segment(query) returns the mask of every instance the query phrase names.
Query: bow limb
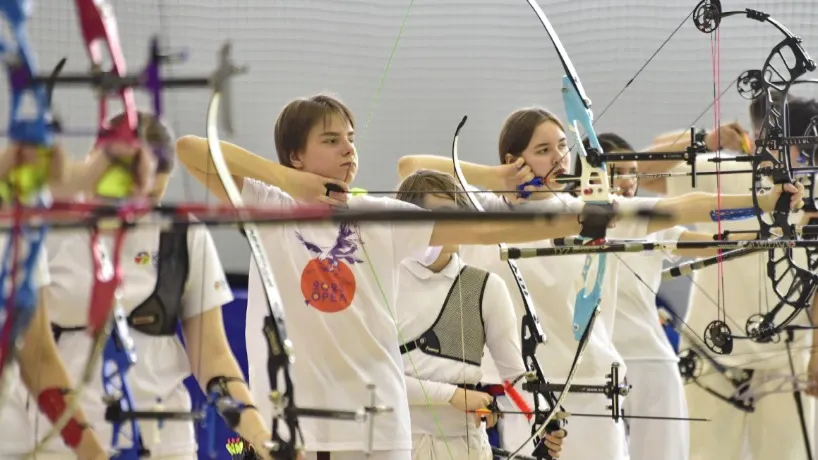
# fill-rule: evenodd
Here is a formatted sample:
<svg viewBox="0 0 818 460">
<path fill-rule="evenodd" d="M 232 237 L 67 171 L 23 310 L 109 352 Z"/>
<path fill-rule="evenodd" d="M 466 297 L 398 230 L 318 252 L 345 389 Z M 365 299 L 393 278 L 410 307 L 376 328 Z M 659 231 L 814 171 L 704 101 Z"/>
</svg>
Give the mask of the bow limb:
<svg viewBox="0 0 818 460">
<path fill-rule="evenodd" d="M 266 447 L 276 459 L 292 460 L 302 449 L 303 440 L 297 417 L 293 384 L 290 373 L 290 367 L 293 362 L 293 345 L 287 334 L 284 318 L 283 303 L 274 278 L 272 268 L 262 243 L 258 228 L 255 224 L 245 223 L 240 227 L 250 247 L 252 257 L 259 272 L 266 298 L 269 314 L 264 320 L 263 333 L 267 340 L 269 355 L 267 369 L 271 387 L 271 392 L 276 414 L 272 422 L 272 439 Z M 219 178 L 232 205 L 237 208 L 243 208 L 244 204 L 239 190 L 228 167 L 221 149 L 218 131 L 218 115 L 221 98 L 222 85 L 230 74 L 226 74 L 222 80 L 216 82 L 207 113 L 207 141 L 211 158 Z M 284 436 L 278 429 L 279 418 L 283 419 L 288 431 Z M 283 376 L 284 387 L 279 389 L 279 375 Z"/>
<path fill-rule="evenodd" d="M 103 387 L 107 395 L 116 390 L 121 390 L 114 403 L 134 408 L 125 380 L 125 373 L 135 360 L 132 348 L 125 349 L 115 343 L 133 345 L 127 335 L 127 328 L 112 327 L 112 321 L 121 308 L 115 298 L 122 276 L 119 258 L 126 231 L 124 224 L 115 232 L 112 262 L 108 251 L 99 239 L 99 228 L 91 229 L 90 246 L 95 274 L 88 314 L 87 332 L 93 340 L 86 364 L 64 412 L 29 455 L 34 455 L 45 447 L 48 441 L 57 436 L 80 406 L 81 396 L 85 389 L 91 382 L 101 361 L 112 365 L 115 372 L 106 372 L 103 365 Z M 125 76 L 126 66 L 121 46 L 116 19 L 108 1 L 75 0 L 75 5 L 86 50 L 91 61 L 91 74 L 98 74 L 109 71 L 113 75 L 121 79 Z M 138 147 L 140 143 L 137 133 L 137 110 L 132 87 L 121 86 L 114 92 L 123 105 L 124 122 L 113 128 L 109 126 L 107 119 L 107 107 L 110 96 L 107 88 L 100 88 L 98 119 L 98 135 L 94 148 L 105 149 L 108 144 L 116 142 Z M 97 190 L 98 194 L 115 198 L 124 198 L 130 193 L 131 182 L 112 181 L 103 178 L 100 183 L 108 185 Z M 131 420 L 133 445 L 119 455 L 128 456 L 138 454 L 141 447 L 138 442 L 141 438 L 136 420 Z M 115 423 L 112 448 L 116 449 L 121 423 Z M 103 69 L 104 56 L 102 45 L 110 58 L 111 69 Z M 107 177 L 130 178 L 130 174 L 117 174 L 116 169 L 112 169 Z"/>
<path fill-rule="evenodd" d="M 591 111 L 591 102 L 585 92 L 578 75 L 568 55 L 546 15 L 535 0 L 526 0 L 546 31 L 558 55 L 566 74 L 563 78 L 563 86 L 562 91 L 569 129 L 575 137 L 579 155 L 583 168 L 580 184 L 583 200 L 588 205 L 609 210 L 613 208 L 604 156 L 593 126 L 593 115 Z M 588 255 L 583 271 L 583 286 L 577 295 L 573 327 L 576 339 L 580 340 L 598 310 L 601 299 L 601 290 L 607 259 L 603 254 L 598 256 Z M 593 240 L 604 239 L 607 222 L 584 226 L 580 236 Z M 587 277 L 596 256 L 597 266 L 595 283 L 590 292 L 586 291 Z M 583 147 L 579 131 L 580 125 L 588 138 L 593 151 L 591 156 Z"/>
<path fill-rule="evenodd" d="M 816 65 L 801 45 L 801 40 L 767 13 L 749 9 L 737 11 L 723 11 L 719 0 L 701 0 L 694 10 L 693 19 L 695 26 L 703 33 L 714 33 L 725 17 L 740 16 L 773 26 L 785 37 L 772 48 L 761 69 L 745 71 L 737 80 L 737 91 L 747 99 L 763 98 L 765 102 L 764 113 L 756 140 L 756 147 L 751 157 L 754 180 L 759 177 L 762 163 L 770 165 L 772 182 L 777 185 L 793 183 L 793 169 L 791 164 L 790 147 L 804 141 L 789 136 L 789 124 L 786 119 L 786 100 L 792 86 L 801 76 L 816 69 Z M 708 348 L 719 355 L 732 353 L 734 337 L 762 341 L 780 333 L 808 303 L 818 286 L 818 276 L 807 267 L 802 267 L 795 261 L 792 247 L 768 250 L 767 272 L 773 291 L 781 302 L 768 313 L 751 317 L 745 326 L 746 336 L 734 335 L 726 321 L 719 319 L 711 322 L 704 331 Z M 769 239 L 777 233 L 788 239 L 799 239 L 794 226 L 789 222 L 791 214 L 789 203 L 791 194 L 782 193 L 769 216 L 761 209 L 757 187 L 751 187 L 753 199 L 753 211 L 759 224 L 760 238 Z M 776 315 L 784 306 L 790 306 L 795 311 L 776 324 Z M 719 305 L 719 309 L 726 318 L 725 309 Z"/>
<path fill-rule="evenodd" d="M 3 303 L 0 307 L 12 313 L 4 323 L 0 348 L 0 407 L 2 407 L 11 373 L 2 372 L 15 356 L 15 348 L 19 338 L 25 333 L 37 307 L 37 290 L 34 275 L 47 230 L 46 226 L 30 229 L 23 225 L 21 215 L 23 204 L 45 207 L 50 205 L 50 199 L 41 192 L 49 177 L 53 150 L 53 134 L 56 129 L 51 112 L 51 95 L 56 75 L 61 71 L 63 62 L 57 65 L 46 82 L 35 80 L 37 75 L 34 54 L 28 42 L 26 23 L 32 13 L 30 3 L 19 0 L 5 0 L 0 3 L 0 12 L 6 19 L 11 29 L 10 37 L 15 40 L 14 46 L 0 41 L 0 51 L 15 55 L 5 59 L 10 83 L 10 115 L 7 135 L 11 141 L 25 144 L 36 145 L 38 149 L 38 158 L 34 164 L 15 165 L 0 186 L 3 201 L 14 206 L 13 226 L 0 271 L 0 286 L 10 285 L 9 295 L 1 297 Z M 35 103 L 35 114 L 26 120 L 21 112 L 22 102 L 27 93 Z M 29 253 L 24 256 L 22 250 L 23 239 L 29 242 Z"/>
<path fill-rule="evenodd" d="M 46 228 L 31 231 L 24 227 L 18 211 L 22 210 L 23 204 L 45 205 L 40 192 L 46 180 L 53 139 L 50 121 L 49 99 L 50 89 L 42 83 L 33 83 L 32 78 L 36 71 L 34 55 L 29 45 L 25 26 L 31 12 L 25 3 L 15 0 L 6 0 L 0 3 L 0 12 L 5 18 L 11 30 L 9 36 L 16 42 L 6 44 L 0 37 L 0 51 L 7 55 L 4 60 L 6 64 L 10 90 L 10 111 L 7 135 L 11 141 L 39 146 L 40 159 L 36 165 L 15 165 L 0 186 L 2 201 L 13 206 L 12 230 L 4 251 L 0 276 L 0 286 L 10 286 L 0 294 L 0 311 L 5 312 L 0 337 L 0 408 L 3 404 L 12 374 L 3 372 L 15 358 L 18 339 L 26 331 L 37 306 L 37 291 L 33 276 Z M 36 108 L 35 116 L 27 120 L 22 117 L 21 107 L 26 94 L 30 94 Z M 22 247 L 27 238 L 29 243 L 28 257 L 24 256 Z"/>
<path fill-rule="evenodd" d="M 705 33 L 715 32 L 723 18 L 733 16 L 742 17 L 774 26 L 785 38 L 772 49 L 761 70 L 748 70 L 734 80 L 740 95 L 748 99 L 786 95 L 791 85 L 800 82 L 799 77 L 815 69 L 815 64 L 801 45 L 800 39 L 765 12 L 749 9 L 734 11 L 723 11 L 719 0 L 701 0 L 690 12 L 635 74 L 602 111 L 606 112 L 634 80 L 668 43 L 687 19 L 691 18 L 698 29 Z M 795 133 L 798 137 L 789 136 L 783 131 L 788 127 L 780 123 L 785 112 L 778 107 L 772 114 L 773 107 L 768 106 L 754 156 L 763 154 L 762 150 L 780 152 L 758 161 L 771 161 L 773 168 L 753 168 L 754 176 L 758 176 L 759 169 L 773 169 L 774 182 L 783 183 L 790 182 L 793 171 L 789 164 L 789 153 L 783 153 L 792 145 L 802 146 L 815 143 L 816 132 Z M 768 267 L 775 294 L 786 304 L 798 310 L 818 280 L 813 273 L 802 273 L 791 256 L 792 250 L 770 251 Z M 751 319 L 745 329 L 754 330 L 745 337 L 734 337 L 752 339 L 780 332 L 793 318 L 789 317 L 775 324 L 775 311 L 757 320 Z M 706 334 L 716 338 L 722 352 L 727 352 L 732 344 L 732 333 L 723 321 L 716 321 Z M 766 223 L 762 224 L 770 229 L 785 227 L 789 208 L 783 205 L 786 200 L 785 196 L 781 202 L 781 206 Z M 691 145 L 684 160 L 693 168 L 691 175 L 694 188 L 696 181 L 694 136 L 691 131 Z M 554 42 L 555 47 L 566 71 L 571 77 L 576 75 L 572 65 L 567 59 L 561 44 Z M 726 92 L 725 88 L 689 125 L 694 125 L 714 106 Z M 793 273 L 804 282 L 804 289 L 792 290 L 787 282 Z M 576 91 L 581 101 L 590 103 L 577 79 L 573 77 L 570 82 Z M 659 160 L 654 152 L 654 159 L 630 153 L 630 159 L 638 161 Z M 544 15 L 534 0 L 528 2 L 542 20 Z M 546 21 L 542 21 L 549 35 L 555 36 L 553 29 Z M 759 207 L 755 206 L 753 212 L 758 219 L 762 219 Z M 678 142 L 686 133 L 682 132 L 672 143 Z M 810 195 L 813 207 L 815 201 L 811 190 Z M 781 274 L 782 268 L 790 273 Z"/>
<path fill-rule="evenodd" d="M 580 184 L 586 204 L 610 209 L 612 206 L 606 176 L 605 166 L 591 120 L 590 102 L 570 59 L 550 22 L 535 0 L 526 0 L 545 29 L 555 48 L 567 75 L 563 78 L 563 93 L 569 125 L 577 137 L 577 123 L 581 123 L 591 141 L 592 147 L 596 148 L 600 154 L 598 164 L 590 165 L 580 143 L 580 160 L 584 162 L 583 177 Z M 606 256 L 602 254 L 597 256 L 587 256 L 583 271 L 583 287 L 578 291 L 574 314 L 573 330 L 579 343 L 563 389 L 558 399 L 551 401 L 551 411 L 539 426 L 532 426 L 532 435 L 526 442 L 512 453 L 510 458 L 514 458 L 525 446 L 528 442 L 535 441 L 535 456 L 550 459 L 550 455 L 542 442 L 543 433 L 559 427 L 560 422 L 550 425 L 568 394 L 577 370 L 588 344 L 595 321 L 598 316 L 602 285 L 606 264 Z M 607 222 L 600 224 L 584 226 L 580 236 L 595 240 L 604 239 Z M 463 186 L 467 185 L 460 170 L 455 140 L 452 154 L 456 176 Z M 586 290 L 587 278 L 595 257 L 597 261 L 595 283 L 589 294 Z M 508 260 L 509 267 L 514 274 L 520 291 L 524 290 L 520 273 L 513 261 Z M 525 317 L 529 321 L 536 320 L 529 309 Z M 472 202 L 477 200 L 467 194 Z"/>
<path fill-rule="evenodd" d="M 522 319 L 521 342 L 522 358 L 526 371 L 532 374 L 537 382 L 548 383 L 536 357 L 537 347 L 544 343 L 545 335 L 538 319 L 534 302 L 526 285 L 520 269 L 513 260 L 505 261 L 512 274 L 521 297 L 525 313 Z M 561 429 L 563 424 L 562 419 L 556 417 L 563 411 L 562 403 L 568 393 L 571 384 L 568 380 L 559 398 L 552 392 L 542 392 L 537 389 L 539 385 L 533 385 L 534 405 L 534 418 L 531 429 L 532 434 L 523 444 L 509 455 L 510 459 L 516 458 L 529 442 L 533 442 L 533 453 L 538 458 L 551 458 L 547 448 L 543 442 L 543 433 L 548 433 Z M 484 208 L 468 184 L 460 166 L 458 148 L 459 134 L 467 119 L 465 116 L 458 125 L 453 140 L 451 153 L 454 173 L 471 205 L 479 212 L 485 212 Z M 548 412 L 540 409 L 540 395 L 549 406 Z M 571 369 L 569 375 L 575 374 L 577 359 Z M 506 246 L 500 243 L 501 250 Z"/>
</svg>

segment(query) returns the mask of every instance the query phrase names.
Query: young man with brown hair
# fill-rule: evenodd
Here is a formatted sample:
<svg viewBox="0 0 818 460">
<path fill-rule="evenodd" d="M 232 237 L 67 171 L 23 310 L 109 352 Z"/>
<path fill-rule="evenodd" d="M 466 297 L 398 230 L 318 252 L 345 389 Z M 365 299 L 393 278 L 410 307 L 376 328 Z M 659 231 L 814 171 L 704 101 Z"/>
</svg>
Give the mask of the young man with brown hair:
<svg viewBox="0 0 818 460">
<path fill-rule="evenodd" d="M 581 227 L 575 214 L 546 222 L 487 222 L 476 225 L 468 222 L 324 224 L 266 226 L 261 230 L 264 244 L 276 256 L 271 260 L 287 315 L 287 327 L 295 343 L 294 379 L 299 389 L 298 405 L 354 410 L 370 403 L 366 384 L 377 384 L 377 403 L 393 407 L 395 412 L 379 415 L 374 423 L 373 460 L 410 460 L 412 444 L 409 410 L 394 309 L 401 261 L 431 246 L 534 241 L 579 233 Z M 395 199 L 346 194 L 358 171 L 358 158 L 354 143 L 354 119 L 350 110 L 337 99 L 323 94 L 292 100 L 282 111 L 274 127 L 278 164 L 227 142 L 220 144 L 228 166 L 248 206 L 292 208 L 302 203 L 318 203 L 360 209 L 419 210 L 416 206 Z M 308 453 L 335 460 L 360 458 L 367 436 L 360 426 L 342 421 L 303 418 L 301 422 Z M 177 141 L 178 156 L 189 172 L 223 201 L 228 201 L 208 153 L 207 140 L 187 135 Z M 266 401 L 270 383 L 253 369 L 263 368 L 267 358 L 263 339 L 254 326 L 246 330 L 251 386 L 258 402 Z M 247 324 L 258 324 L 267 313 L 263 291 L 256 268 L 250 268 Z M 328 192 L 327 183 L 338 187 L 345 192 Z M 262 403 L 262 414 L 269 415 L 273 409 Z"/>
</svg>

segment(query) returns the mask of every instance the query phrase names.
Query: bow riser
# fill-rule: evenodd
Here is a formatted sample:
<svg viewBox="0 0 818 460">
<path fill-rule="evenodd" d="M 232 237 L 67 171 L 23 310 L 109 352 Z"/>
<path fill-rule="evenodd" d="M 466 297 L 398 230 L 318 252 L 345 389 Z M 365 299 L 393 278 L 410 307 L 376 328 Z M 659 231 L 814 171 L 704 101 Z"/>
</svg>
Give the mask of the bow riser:
<svg viewBox="0 0 818 460">
<path fill-rule="evenodd" d="M 578 159 L 582 164 L 581 188 L 582 198 L 588 205 L 612 208 L 612 198 L 607 177 L 606 165 L 603 160 L 598 166 L 592 166 L 587 160 L 588 156 L 583 144 L 578 125 L 582 126 L 591 146 L 599 153 L 603 153 L 593 126 L 592 113 L 589 108 L 590 101 L 581 98 L 571 83 L 578 81 L 564 75 L 562 89 L 563 99 L 569 124 L 568 129 L 574 137 L 574 142 L 577 147 Z M 601 301 L 607 258 L 607 254 L 592 255 L 588 254 L 582 272 L 583 285 L 576 295 L 573 323 L 572 327 L 576 340 L 580 340 Z M 596 273 L 589 293 L 588 277 L 596 261 Z M 594 234 L 590 238 L 604 238 L 604 234 Z"/>
<path fill-rule="evenodd" d="M 132 348 L 126 349 L 115 344 L 132 344 L 127 327 L 111 324 L 115 312 L 122 311 L 116 300 L 116 294 L 122 279 L 122 270 L 120 258 L 127 227 L 123 225 L 116 232 L 113 245 L 113 261 L 102 242 L 98 241 L 100 229 L 92 228 L 89 242 L 93 265 L 94 279 L 88 313 L 87 331 L 92 339 L 92 346 L 80 381 L 74 391 L 74 396 L 60 418 L 52 424 L 51 428 L 37 444 L 31 454 L 34 455 L 67 424 L 79 406 L 80 396 L 87 385 L 92 381 L 97 365 L 102 361 L 102 384 L 109 409 L 117 407 L 133 408 L 133 402 L 126 383 L 126 373 L 135 359 Z M 118 76 L 125 72 L 125 64 L 113 11 L 107 1 L 74 0 L 86 49 L 92 62 L 92 72 L 100 72 L 102 63 L 101 44 L 105 45 L 112 62 L 112 72 Z M 106 119 L 107 91 L 100 91 L 99 128 L 95 148 L 104 149 L 109 142 L 119 142 L 138 147 L 136 106 L 132 90 L 128 88 L 119 88 L 118 92 L 125 112 L 125 122 L 111 130 Z M 119 460 L 139 459 L 146 452 L 143 448 L 138 424 L 132 419 L 130 437 L 133 443 L 129 448 L 120 450 L 117 445 L 121 432 L 121 422 L 113 421 L 113 437 L 111 447 L 118 453 L 113 457 Z M 131 184 L 116 184 L 123 189 L 122 196 L 126 196 Z"/>
</svg>

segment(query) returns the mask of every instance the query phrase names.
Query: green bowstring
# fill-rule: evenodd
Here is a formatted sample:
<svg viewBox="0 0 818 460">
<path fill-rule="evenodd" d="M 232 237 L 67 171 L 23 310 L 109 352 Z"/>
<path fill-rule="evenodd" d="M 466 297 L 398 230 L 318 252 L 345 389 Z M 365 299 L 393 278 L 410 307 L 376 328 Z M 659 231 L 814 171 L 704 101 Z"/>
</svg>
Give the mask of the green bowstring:
<svg viewBox="0 0 818 460">
<path fill-rule="evenodd" d="M 390 52 L 386 65 L 379 81 L 378 87 L 370 103 L 370 107 L 361 132 L 361 138 L 365 135 L 371 122 L 373 113 L 379 102 L 384 89 L 387 76 L 391 67 L 410 15 L 415 0 L 410 0 L 399 30 Z M 386 310 L 396 328 L 400 344 L 407 342 L 399 328 L 395 311 L 391 306 L 382 283 L 375 269 L 359 229 L 357 232 L 366 261 L 375 280 Z M 431 410 L 440 437 L 444 444 L 450 460 L 455 460 L 443 430 L 437 413 L 430 399 L 425 387 L 420 383 L 427 405 Z M 411 354 L 407 353 L 406 355 L 412 368 L 415 378 L 422 382 Z M 366 194 L 366 190 L 359 188 L 354 188 L 352 196 Z M 467 419 L 467 438 L 469 424 Z M 462 316 L 462 300 L 461 302 L 461 318 Z"/>
</svg>

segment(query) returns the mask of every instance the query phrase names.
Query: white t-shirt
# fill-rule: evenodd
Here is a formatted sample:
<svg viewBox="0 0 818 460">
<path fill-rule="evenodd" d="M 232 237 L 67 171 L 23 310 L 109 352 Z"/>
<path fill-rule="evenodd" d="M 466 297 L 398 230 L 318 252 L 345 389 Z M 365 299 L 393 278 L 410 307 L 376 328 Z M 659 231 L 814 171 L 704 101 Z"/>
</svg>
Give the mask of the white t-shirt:
<svg viewBox="0 0 818 460">
<path fill-rule="evenodd" d="M 578 344 L 572 330 L 574 306 L 577 293 L 581 284 L 585 255 L 540 257 L 516 260 L 534 302 L 537 314 L 547 338 L 545 345 L 538 347 L 537 357 L 547 379 L 558 382 L 567 378 Z M 603 285 L 601 310 L 574 381 L 581 384 L 602 384 L 613 362 L 624 363 L 614 346 L 611 337 L 616 306 L 618 258 L 608 255 Z M 499 274 L 506 282 L 515 304 L 515 308 L 518 318 L 522 318 L 525 313 L 517 285 L 506 263 L 500 260 L 498 247 L 494 246 L 465 246 L 461 252 L 463 259 L 468 263 Z M 527 203 L 517 209 L 553 211 L 564 209 L 581 210 L 583 200 L 564 194 L 557 197 Z M 609 229 L 607 235 L 611 238 L 639 237 L 647 233 L 647 220 L 628 220 L 620 220 L 614 229 Z M 630 208 L 651 209 L 658 200 L 642 198 L 617 198 L 621 210 L 626 211 Z M 494 195 L 482 193 L 478 197 L 486 209 L 502 209 L 508 207 L 502 199 Z M 551 245 L 550 239 L 537 242 L 509 245 L 517 247 L 541 247 Z M 626 370 L 623 365 L 621 371 L 624 376 Z"/>
<path fill-rule="evenodd" d="M 191 372 L 186 350 L 177 336 L 151 336 L 130 329 L 138 360 L 126 375 L 136 410 L 153 410 L 159 398 L 165 411 L 191 411 L 191 400 L 183 381 Z M 86 322 L 93 282 L 92 262 L 89 233 L 85 231 L 51 233 L 47 239 L 51 284 L 44 290 L 51 323 L 66 327 L 82 326 Z M 234 300 L 208 229 L 199 225 L 191 225 L 187 235 L 189 266 L 188 282 L 182 297 L 180 319 L 186 320 Z M 160 231 L 156 226 L 144 226 L 130 230 L 124 241 L 121 254 L 122 273 L 121 304 L 127 315 L 140 305 L 155 289 Z M 63 333 L 57 342 L 60 353 L 73 382 L 79 382 L 87 361 L 92 340 L 85 331 Z M 159 433 L 161 444 L 152 447 L 153 455 L 174 455 L 197 451 L 193 423 L 167 421 Z M 111 443 L 112 426 L 104 420 L 105 407 L 102 401 L 101 366 L 82 394 L 82 407 L 103 443 Z M 139 422 L 143 437 L 153 436 L 154 421 Z M 47 432 L 50 425 L 47 419 L 37 412 L 40 437 Z M 68 450 L 60 438 L 49 443 L 49 450 Z M 128 446 L 130 429 L 123 428 L 125 436 L 119 436 L 118 445 Z M 112 236 L 101 236 L 100 241 L 104 242 L 112 258 Z"/>
<path fill-rule="evenodd" d="M 413 433 L 452 436 L 464 436 L 468 429 L 474 430 L 474 416 L 458 410 L 449 403 L 457 388 L 457 383 L 501 383 L 506 379 L 511 380 L 525 372 L 516 324 L 517 320 L 508 290 L 500 277 L 490 272 L 483 292 L 481 308 L 486 344 L 491 356 L 483 355 L 482 365 L 491 360 L 491 366 L 498 369 L 500 379 L 487 381 L 480 367 L 460 361 L 429 355 L 417 349 L 403 355 L 403 364 L 411 413 Z M 448 265 L 436 273 L 417 262 L 409 259 L 402 261 L 398 302 L 398 323 L 404 343 L 416 339 L 433 326 L 439 315 L 454 282 L 464 265 L 456 254 Z"/>
<path fill-rule="evenodd" d="M 613 337 L 615 346 L 625 360 L 660 360 L 679 361 L 667 338 L 661 325 L 655 303 L 661 280 L 663 261 L 677 258 L 662 251 L 651 252 L 619 254 L 620 259 L 618 278 L 618 298 L 616 314 L 616 326 Z M 674 227 L 649 235 L 645 241 L 678 241 L 680 237 L 687 229 L 683 227 Z"/>
<path fill-rule="evenodd" d="M 326 223 L 273 225 L 262 227 L 261 232 L 286 312 L 286 327 L 294 345 L 295 364 L 291 367 L 299 406 L 356 411 L 371 402 L 367 384 L 376 384 L 377 403 L 393 407 L 395 412 L 376 415 L 373 448 L 377 450 L 407 450 L 412 448 L 409 411 L 394 310 L 397 302 L 399 261 L 428 246 L 434 226 L 431 222 L 387 223 L 342 224 Z M 261 331 L 263 318 L 268 315 L 268 306 L 255 263 L 251 262 L 249 273 L 248 307 L 246 336 L 252 393 L 264 419 L 270 419 L 272 408 L 268 401 L 269 381 L 266 371 L 268 348 Z M 308 451 L 360 451 L 369 437 L 368 426 L 354 422 L 302 417 L 300 422 Z M 242 195 L 248 206 L 287 208 L 296 206 L 296 201 L 277 187 L 246 179 Z M 387 198 L 374 198 L 366 195 L 350 197 L 349 207 L 357 209 L 421 209 L 407 203 Z"/>
<path fill-rule="evenodd" d="M 15 403 L 26 399 L 28 392 L 20 377 L 19 365 L 15 359 L 4 372 L 9 373 L 7 384 L 7 398 L 0 412 L 0 458 L 10 455 L 18 455 L 24 453 L 34 447 L 35 439 L 28 421 L 28 414 L 24 405 Z M 38 256 L 33 278 L 35 285 L 38 289 L 38 295 L 42 294 L 42 288 L 47 286 L 51 282 L 48 270 L 47 255 L 47 248 L 43 245 Z M 0 257 L 4 257 L 5 248 L 8 242 L 8 234 L 0 234 Z M 5 291 L 1 294 L 6 297 L 10 288 L 7 280 Z M 23 248 L 25 249 L 22 260 L 28 252 L 28 244 L 24 243 Z"/>
<path fill-rule="evenodd" d="M 719 264 L 695 271 L 692 276 L 693 281 L 686 322 L 700 339 L 708 324 L 721 316 L 714 300 L 722 298 L 721 315 L 726 311 L 727 321 L 734 334 L 745 335 L 745 323 L 750 316 L 768 311 L 779 302 L 766 273 L 767 251 L 761 252 L 723 263 L 723 277 L 719 275 Z M 731 355 L 718 355 L 718 361 L 728 366 L 745 366 L 762 369 L 789 368 L 785 341 L 781 340 L 777 343 L 756 343 L 750 340 L 733 340 L 734 347 Z M 691 189 L 690 177 L 667 178 L 667 192 L 669 196 L 676 196 L 693 191 L 716 193 L 719 189 L 716 176 L 697 176 L 697 189 Z M 752 184 L 749 174 L 728 174 L 719 176 L 721 194 L 749 194 Z M 759 228 L 755 217 L 746 220 L 732 221 L 721 220 L 722 230 L 751 230 Z M 697 156 L 697 171 L 716 171 L 717 164 L 705 160 L 716 155 L 715 154 Z M 795 336 L 794 350 L 808 348 L 810 333 L 798 332 Z M 721 171 L 751 169 L 748 162 L 721 162 Z M 696 231 L 715 233 L 719 230 L 716 222 L 697 224 Z M 794 255 L 797 265 L 806 267 L 805 250 L 794 249 Z M 689 166 L 680 163 L 672 172 L 689 172 Z M 793 324 L 807 324 L 807 314 L 801 314 Z M 802 213 L 792 213 L 790 222 L 800 222 Z M 784 317 L 783 311 L 778 317 L 777 321 Z M 731 156 L 722 153 L 722 157 Z M 792 311 L 788 306 L 786 312 Z"/>
</svg>

